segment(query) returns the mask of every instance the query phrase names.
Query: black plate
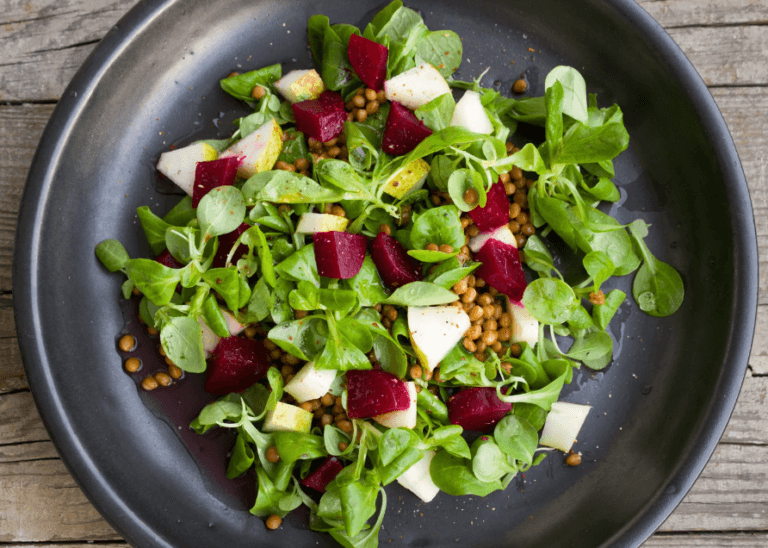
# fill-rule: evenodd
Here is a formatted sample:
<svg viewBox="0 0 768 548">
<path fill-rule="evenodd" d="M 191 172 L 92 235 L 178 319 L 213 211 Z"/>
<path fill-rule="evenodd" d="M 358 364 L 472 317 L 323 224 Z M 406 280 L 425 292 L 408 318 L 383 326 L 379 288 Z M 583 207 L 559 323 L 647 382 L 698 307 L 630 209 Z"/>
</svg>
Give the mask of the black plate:
<svg viewBox="0 0 768 548">
<path fill-rule="evenodd" d="M 432 29 L 453 28 L 464 38 L 465 56 L 458 76 L 467 80 L 492 66 L 484 81 L 506 91 L 523 72 L 530 83 L 530 95 L 542 95 L 544 74 L 557 63 L 578 67 L 602 105 L 620 103 L 631 138 L 630 148 L 618 159 L 616 180 L 622 192 L 621 206 L 612 211 L 623 223 L 640 215 L 653 224 L 650 249 L 680 270 L 686 285 L 686 301 L 673 317 L 658 320 L 642 314 L 634 303 L 623 305 L 613 330 L 618 355 L 611 367 L 597 374 L 582 369 L 564 392 L 564 399 L 594 406 L 575 448 L 585 455 L 580 468 L 566 468 L 557 453 L 502 492 L 483 499 L 442 495 L 427 506 L 398 486 L 392 486 L 381 542 L 412 546 L 637 546 L 660 525 L 688 490 L 716 446 L 735 403 L 747 363 L 756 315 L 757 247 L 751 205 L 736 151 L 720 114 L 699 76 L 665 32 L 632 1 L 494 0 L 432 2 L 412 1 Z M 281 61 L 286 68 L 310 67 L 305 28 L 308 16 L 325 12 L 333 22 L 366 23 L 383 4 L 377 1 L 157 0 L 141 2 L 106 37 L 78 73 L 55 110 L 30 171 L 18 221 L 14 277 L 14 295 L 18 332 L 28 379 L 44 421 L 67 466 L 99 510 L 134 546 L 333 546 L 331 538 L 306 530 L 306 515 L 293 515 L 279 532 L 270 532 L 215 480 L 221 473 L 200 469 L 170 425 L 150 412 L 133 380 L 123 372 L 114 337 L 125 327 L 118 300 L 121 277 L 107 273 L 93 255 L 94 244 L 105 238 L 119 238 L 134 257 L 150 254 L 134 212 L 143 203 L 162 213 L 178 198 L 157 193 L 153 163 L 168 146 L 233 130 L 220 116 L 246 112 L 219 89 L 218 80 L 233 70 L 244 71 Z M 632 275 L 618 282 L 627 291 Z"/>
</svg>

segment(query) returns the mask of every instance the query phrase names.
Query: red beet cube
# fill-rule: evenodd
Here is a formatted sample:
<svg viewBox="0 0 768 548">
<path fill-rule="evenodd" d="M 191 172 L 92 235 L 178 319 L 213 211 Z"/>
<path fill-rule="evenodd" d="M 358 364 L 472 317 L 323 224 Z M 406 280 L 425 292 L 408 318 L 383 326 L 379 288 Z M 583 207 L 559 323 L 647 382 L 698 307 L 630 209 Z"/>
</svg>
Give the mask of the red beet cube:
<svg viewBox="0 0 768 548">
<path fill-rule="evenodd" d="M 296 129 L 319 141 L 326 142 L 336 137 L 342 132 L 344 122 L 347 116 L 343 100 L 338 93 L 331 91 L 325 91 L 316 100 L 307 100 L 292 104 L 292 107 L 296 121 Z"/>
<path fill-rule="evenodd" d="M 327 486 L 336 476 L 343 469 L 343 465 L 339 459 L 333 456 L 329 456 L 319 467 L 312 472 L 304 479 L 300 481 L 301 485 L 311 488 L 322 493 L 326 491 Z"/>
<path fill-rule="evenodd" d="M 498 182 L 493 184 L 487 194 L 487 201 L 485 207 L 477 207 L 470 211 L 469 214 L 475 224 L 481 232 L 486 232 L 491 231 L 509 222 L 509 204 L 503 183 Z"/>
<path fill-rule="evenodd" d="M 175 259 L 170 253 L 168 249 L 166 249 L 159 255 L 155 257 L 155 261 L 160 263 L 169 268 L 179 269 L 185 266 Z"/>
<path fill-rule="evenodd" d="M 222 186 L 230 186 L 234 184 L 240 160 L 233 156 L 206 162 L 200 162 L 196 165 L 195 178 L 193 186 L 192 207 L 196 209 L 201 198 L 214 188 Z"/>
<path fill-rule="evenodd" d="M 240 235 L 251 227 L 247 223 L 243 223 L 236 229 L 229 233 L 218 236 L 218 247 L 212 263 L 212 268 L 222 268 L 226 266 L 226 259 L 230 251 Z M 232 258 L 232 264 L 236 264 L 239 259 L 248 251 L 248 247 L 242 244 L 239 245 Z"/>
<path fill-rule="evenodd" d="M 487 284 L 506 295 L 514 302 L 520 302 L 527 285 L 518 250 L 515 247 L 495 239 L 489 239 L 475 256 L 475 260 L 483 263 L 475 273 L 478 278 L 482 278 Z"/>
<path fill-rule="evenodd" d="M 382 89 L 386 76 L 388 56 L 388 48 L 382 45 L 355 34 L 351 34 L 347 50 L 350 63 L 355 72 L 366 86 L 377 91 Z"/>
<path fill-rule="evenodd" d="M 372 243 L 371 252 L 372 259 L 384 283 L 388 286 L 393 288 L 400 287 L 411 282 L 422 280 L 421 268 L 418 262 L 408 255 L 404 247 L 393 237 L 380 231 Z"/>
<path fill-rule="evenodd" d="M 390 412 L 408 409 L 410 405 L 410 396 L 408 392 L 406 383 L 393 374 L 387 372 L 375 370 L 351 370 L 346 372 L 347 382 L 347 398 L 348 418 L 368 418 Z"/>
<path fill-rule="evenodd" d="M 416 117 L 414 113 L 399 103 L 392 100 L 384 131 L 382 142 L 382 148 L 386 153 L 394 155 L 403 155 L 413 150 L 419 143 L 432 134 L 432 131 L 427 127 Z"/>
<path fill-rule="evenodd" d="M 265 376 L 271 364 L 269 353 L 263 343 L 259 340 L 234 336 L 222 338 L 209 359 L 206 374 L 205 390 L 210 393 L 220 395 L 241 391 L 248 388 Z"/>
<path fill-rule="evenodd" d="M 366 236 L 335 231 L 314 233 L 314 244 L 315 258 L 319 275 L 339 279 L 347 279 L 356 275 L 361 269 L 365 256 L 368 241 Z"/>
<path fill-rule="evenodd" d="M 450 423 L 462 426 L 466 430 L 488 432 L 512 409 L 513 404 L 503 402 L 498 398 L 495 387 L 476 387 L 462 390 L 447 400 L 447 404 Z"/>
</svg>

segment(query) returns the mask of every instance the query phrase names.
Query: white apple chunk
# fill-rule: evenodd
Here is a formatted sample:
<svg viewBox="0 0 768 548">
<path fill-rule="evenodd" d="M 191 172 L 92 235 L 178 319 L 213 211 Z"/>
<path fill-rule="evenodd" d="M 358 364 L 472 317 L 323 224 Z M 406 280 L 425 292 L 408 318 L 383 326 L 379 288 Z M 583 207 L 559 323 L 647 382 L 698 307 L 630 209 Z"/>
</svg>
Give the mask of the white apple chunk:
<svg viewBox="0 0 768 548">
<path fill-rule="evenodd" d="M 410 404 L 408 409 L 386 413 L 373 417 L 373 420 L 384 426 L 391 428 L 405 428 L 412 429 L 416 427 L 417 419 L 417 400 L 418 394 L 416 390 L 416 386 L 414 382 L 410 381 L 406 383 L 410 399 Z"/>
<path fill-rule="evenodd" d="M 347 218 L 335 215 L 320 213 L 303 213 L 299 219 L 295 232 L 299 234 L 312 234 L 320 232 L 338 231 L 341 232 L 345 231 L 349 222 Z"/>
<path fill-rule="evenodd" d="M 463 337 L 472 324 L 469 317 L 463 309 L 452 305 L 416 307 L 408 307 L 408 322 L 411 339 L 418 358 L 423 366 L 432 371 Z"/>
<path fill-rule="evenodd" d="M 236 320 L 236 318 L 228 311 L 222 308 L 221 311 L 225 319 L 230 335 L 234 336 L 239 334 L 243 332 L 246 327 Z"/>
<path fill-rule="evenodd" d="M 217 150 L 205 143 L 194 143 L 194 144 L 181 148 L 162 153 L 157 164 L 157 169 L 188 194 L 192 196 L 196 167 L 199 162 L 216 160 L 218 156 Z"/>
<path fill-rule="evenodd" d="M 540 440 L 541 445 L 558 449 L 567 453 L 570 451 L 589 412 L 592 406 L 563 402 L 556 402 L 552 404 L 551 409 L 544 426 Z"/>
<path fill-rule="evenodd" d="M 217 346 L 221 338 L 211 330 L 202 317 L 198 317 L 198 322 L 201 326 L 202 334 L 203 346 L 206 358 L 212 353 Z M 245 330 L 245 326 L 240 324 L 230 312 L 221 308 L 222 315 L 223 315 L 227 325 L 230 336 L 238 335 Z"/>
<path fill-rule="evenodd" d="M 431 502 L 440 491 L 439 487 L 432 481 L 430 473 L 430 466 L 436 452 L 432 450 L 426 450 L 421 460 L 417 461 L 400 476 L 397 479 L 398 483 L 415 494 L 422 500 L 427 503 Z"/>
<path fill-rule="evenodd" d="M 317 399 L 329 392 L 333 383 L 337 376 L 337 370 L 316 370 L 313 362 L 309 362 L 285 385 L 284 391 L 291 395 L 298 403 L 302 403 L 306 401 Z"/>
<path fill-rule="evenodd" d="M 275 408 L 267 412 L 262 429 L 263 432 L 290 431 L 305 433 L 310 433 L 313 414 L 297 406 L 281 402 L 277 402 Z"/>
<path fill-rule="evenodd" d="M 397 199 L 402 199 L 407 195 L 422 188 L 427 178 L 427 175 L 430 170 L 430 165 L 422 159 L 418 159 L 411 162 L 392 176 L 390 178 L 382 188 L 384 192 Z"/>
<path fill-rule="evenodd" d="M 473 253 L 478 253 L 488 240 L 495 239 L 501 242 L 512 246 L 516 248 L 517 244 L 516 238 L 509 228 L 508 223 L 486 233 L 481 233 L 470 239 L 468 246 Z"/>
<path fill-rule="evenodd" d="M 480 95 L 476 92 L 468 89 L 457 103 L 451 120 L 450 125 L 463 127 L 472 132 L 482 134 L 492 134 L 493 127 L 481 102 Z"/>
<path fill-rule="evenodd" d="M 249 178 L 257 173 L 272 169 L 282 149 L 282 130 L 279 124 L 273 118 L 253 132 L 232 145 L 221 154 L 219 158 L 236 157 L 241 161 L 237 173 L 238 177 Z"/>
<path fill-rule="evenodd" d="M 526 342 L 532 347 L 538 342 L 539 334 L 539 323 L 522 304 L 513 303 L 507 296 L 507 310 L 512 316 L 512 335 L 510 339 L 510 344 Z"/>
<path fill-rule="evenodd" d="M 428 63 L 423 63 L 398 75 L 384 83 L 384 89 L 387 100 L 396 101 L 408 108 L 414 110 L 443 94 L 452 92 L 450 87 L 438 70 Z"/>
<path fill-rule="evenodd" d="M 292 103 L 317 99 L 326 89 L 322 79 L 313 68 L 312 70 L 293 70 L 275 82 L 274 86 L 281 95 L 287 100 Z"/>
</svg>

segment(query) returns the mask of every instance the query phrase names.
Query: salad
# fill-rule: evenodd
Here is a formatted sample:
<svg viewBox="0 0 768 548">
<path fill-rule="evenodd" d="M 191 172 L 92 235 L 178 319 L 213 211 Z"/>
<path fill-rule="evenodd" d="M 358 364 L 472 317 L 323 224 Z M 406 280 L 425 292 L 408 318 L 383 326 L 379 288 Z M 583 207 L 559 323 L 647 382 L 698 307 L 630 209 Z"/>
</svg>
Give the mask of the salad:
<svg viewBox="0 0 768 548">
<path fill-rule="evenodd" d="M 676 312 L 685 292 L 678 271 L 655 257 L 644 242 L 649 226 L 640 218 L 624 226 L 597 207 L 620 199 L 612 160 L 629 145 L 619 106 L 600 108 L 578 70 L 559 65 L 546 76 L 544 97 L 506 97 L 479 84 L 452 78 L 463 57 L 461 38 L 450 30 L 429 31 L 419 14 L 394 0 L 362 30 L 317 14 L 308 20 L 308 40 L 316 68 L 283 73 L 279 64 L 222 79 L 221 88 L 253 109 L 229 139 L 201 141 L 163 152 L 156 167 L 187 195 L 162 217 L 144 205 L 136 211 L 155 258 L 130 258 L 121 243 L 111 239 L 99 243 L 95 253 L 108 270 L 126 274 L 122 297 L 139 299 L 139 317 L 159 342 L 169 370 L 144 377 L 142 389 L 153 390 L 183 382 L 186 374 L 205 375 L 205 390 L 221 398 L 205 406 L 190 426 L 200 434 L 217 427 L 237 432 L 226 475 L 233 479 L 253 469 L 259 486 L 251 512 L 276 530 L 287 513 L 306 504 L 312 530 L 327 532 L 344 547 L 375 547 L 386 508 L 385 486 L 396 481 L 428 503 L 439 493 L 484 496 L 507 487 L 516 474 L 540 463 L 549 451 L 562 450 L 572 466 L 581 460 L 571 449 L 590 407 L 558 401 L 562 387 L 572 381 L 574 368 L 604 369 L 612 360 L 613 341 L 606 328 L 627 295 L 619 289 L 606 289 L 612 277 L 634 273 L 632 294 L 640 309 L 659 318 Z M 520 123 L 544 127 L 542 143 L 515 143 L 514 133 Z M 578 259 L 580 274 L 564 276 L 555 249 L 569 248 Z M 132 356 L 124 362 L 127 371 L 141 375 L 141 362 Z M 118 346 L 128 354 L 134 345 L 128 334 Z"/>
</svg>

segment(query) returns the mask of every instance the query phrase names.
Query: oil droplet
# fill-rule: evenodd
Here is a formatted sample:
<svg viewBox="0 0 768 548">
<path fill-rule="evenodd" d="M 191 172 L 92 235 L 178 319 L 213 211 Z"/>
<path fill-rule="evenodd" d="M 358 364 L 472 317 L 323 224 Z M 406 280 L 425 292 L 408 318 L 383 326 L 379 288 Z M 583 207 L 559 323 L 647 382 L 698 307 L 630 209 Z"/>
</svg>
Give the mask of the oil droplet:
<svg viewBox="0 0 768 548">
<path fill-rule="evenodd" d="M 649 395 L 651 392 L 653 387 L 649 385 L 647 385 L 643 387 L 641 392 L 643 396 L 644 395 Z"/>
</svg>

